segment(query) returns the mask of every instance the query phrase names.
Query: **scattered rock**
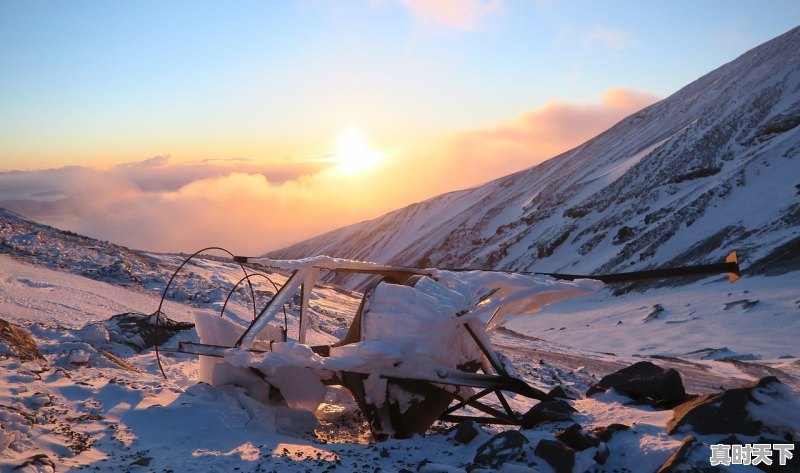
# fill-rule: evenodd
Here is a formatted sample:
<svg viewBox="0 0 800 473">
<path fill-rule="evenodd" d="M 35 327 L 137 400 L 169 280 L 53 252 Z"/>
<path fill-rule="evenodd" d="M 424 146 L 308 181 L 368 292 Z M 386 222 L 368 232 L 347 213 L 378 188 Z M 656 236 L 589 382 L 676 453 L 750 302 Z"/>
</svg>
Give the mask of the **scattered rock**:
<svg viewBox="0 0 800 473">
<path fill-rule="evenodd" d="M 600 444 L 600 440 L 584 430 L 579 424 L 576 423 L 567 428 L 559 431 L 555 435 L 557 439 L 574 450 L 578 451 L 582 451 L 592 447 L 596 447 Z"/>
<path fill-rule="evenodd" d="M 634 228 L 627 226 L 622 226 L 612 240 L 612 244 L 619 245 L 629 240 L 635 236 L 635 232 Z"/>
<path fill-rule="evenodd" d="M 556 473 L 572 473 L 572 469 L 574 465 L 574 460 L 575 453 L 572 449 L 558 441 L 545 439 L 538 443 L 534 453 L 539 457 L 546 461 L 554 469 Z"/>
<path fill-rule="evenodd" d="M 548 422 L 570 421 L 573 413 L 577 412 L 572 406 L 565 401 L 561 400 L 554 400 L 552 401 L 544 401 L 537 404 L 522 416 L 521 425 L 522 429 L 530 429 L 539 423 Z"/>
<path fill-rule="evenodd" d="M 104 322 L 112 341 L 128 345 L 139 351 L 164 343 L 178 332 L 194 328 L 194 323 L 178 322 L 168 318 L 162 314 L 159 318 L 155 313 L 149 315 L 130 312 L 113 316 L 108 321 Z"/>
<path fill-rule="evenodd" d="M 153 458 L 149 457 L 143 456 L 134 461 L 130 464 L 131 466 L 135 465 L 142 466 L 149 466 Z"/>
<path fill-rule="evenodd" d="M 740 307 L 743 311 L 753 307 L 759 303 L 759 300 L 755 300 L 743 299 L 744 300 L 732 301 L 734 302 L 725 303 L 723 310 L 729 310 L 736 307 Z"/>
<path fill-rule="evenodd" d="M 476 437 L 477 437 L 481 430 L 474 421 L 470 420 L 459 423 L 455 430 L 455 434 L 453 438 L 455 441 L 461 444 L 466 444 L 472 441 Z"/>
<path fill-rule="evenodd" d="M 710 450 L 701 442 L 691 435 L 687 435 L 684 439 L 676 451 L 657 469 L 656 473 L 682 473 L 687 472 L 710 473 L 723 472 L 721 468 L 715 466 L 711 466 L 709 461 L 710 455 Z"/>
<path fill-rule="evenodd" d="M 699 434 L 725 434 L 736 433 L 746 435 L 760 435 L 765 427 L 761 421 L 752 418 L 746 406 L 750 403 L 761 405 L 763 401 L 754 396 L 754 391 L 770 387 L 775 383 L 782 385 L 776 377 L 769 376 L 747 386 L 727 390 L 721 393 L 715 393 L 699 397 L 676 407 L 673 418 L 667 423 L 667 430 L 670 435 L 677 432 L 683 427 L 690 428 Z"/>
<path fill-rule="evenodd" d="M 85 350 L 79 349 L 74 349 L 69 351 L 68 358 L 68 363 L 77 366 L 81 366 L 87 364 L 91 358 L 91 353 Z"/>
<path fill-rule="evenodd" d="M 497 468 L 507 462 L 515 460 L 520 457 L 526 444 L 530 441 L 518 431 L 514 430 L 510 430 L 499 433 L 485 443 L 478 447 L 473 462 L 474 467 L 482 467 Z"/>
<path fill-rule="evenodd" d="M 7 430 L 3 427 L 5 426 L 0 422 L 0 454 L 9 447 L 18 439 L 18 435 L 16 432 Z"/>
<path fill-rule="evenodd" d="M 25 360 L 45 360 L 44 356 L 40 353 L 34 340 L 28 332 L 0 318 L 0 353 L 4 353 Z"/>
<path fill-rule="evenodd" d="M 45 454 L 38 454 L 30 457 L 21 464 L 15 467 L 12 471 L 21 470 L 27 472 L 54 473 L 56 470 L 55 465 L 51 459 Z"/>
<path fill-rule="evenodd" d="M 657 319 L 660 314 L 665 310 L 662 305 L 658 304 L 655 304 L 652 308 L 650 312 L 648 314 L 643 320 L 644 324 L 652 320 Z"/>
<path fill-rule="evenodd" d="M 555 387 L 548 392 L 548 394 L 551 398 L 568 399 L 572 399 L 567 393 L 561 385 Z"/>
<path fill-rule="evenodd" d="M 687 397 L 680 374 L 673 368 L 664 369 L 648 361 L 642 361 L 601 378 L 600 382 L 590 387 L 586 393 L 587 397 L 611 388 L 638 401 L 643 401 L 656 407 L 669 408 L 686 401 Z"/>
<path fill-rule="evenodd" d="M 630 429 L 630 426 L 624 424 L 614 423 L 607 426 L 603 427 L 596 428 L 591 430 L 591 433 L 604 442 L 609 442 L 612 436 L 617 432 L 626 431 Z"/>
<path fill-rule="evenodd" d="M 593 458 L 597 464 L 604 465 L 610 456 L 610 449 L 604 442 L 597 446 L 597 451 L 593 457 Z"/>
</svg>

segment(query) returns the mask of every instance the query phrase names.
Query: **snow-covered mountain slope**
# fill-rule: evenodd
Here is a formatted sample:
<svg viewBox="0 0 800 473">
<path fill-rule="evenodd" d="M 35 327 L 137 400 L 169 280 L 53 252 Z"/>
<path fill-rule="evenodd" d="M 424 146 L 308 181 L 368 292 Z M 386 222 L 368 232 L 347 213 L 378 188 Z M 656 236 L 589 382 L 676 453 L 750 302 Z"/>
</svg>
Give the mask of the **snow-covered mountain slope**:
<svg viewBox="0 0 800 473">
<path fill-rule="evenodd" d="M 162 378 L 153 349 L 136 351 L 113 336 L 105 323 L 111 315 L 126 311 L 154 312 L 161 292 L 120 277 L 98 278 L 86 269 L 103 266 L 107 256 L 96 249 L 106 244 L 12 217 L 0 221 L 0 240 L 7 242 L 0 257 L 0 317 L 30 334 L 42 357 L 29 360 L 13 354 L 0 321 L 0 471 L 254 471 L 388 471 L 455 472 L 480 471 L 479 454 L 485 444 L 505 432 L 516 433 L 523 446 L 493 471 L 518 472 L 588 471 L 592 472 L 654 472 L 680 447 L 688 433 L 699 439 L 694 453 L 695 470 L 709 467 L 710 445 L 730 436 L 692 431 L 666 432 L 674 411 L 646 406 L 614 391 L 587 397 L 584 393 L 603 376 L 644 359 L 679 372 L 688 393 L 706 394 L 740 386 L 771 375 L 784 383 L 762 401 L 761 418 L 789 427 L 795 436 L 766 438 L 797 443 L 800 370 L 796 338 L 799 328 L 797 290 L 800 273 L 745 278 L 734 286 L 711 278 L 690 286 L 614 296 L 607 289 L 547 306 L 539 312 L 510 319 L 490 337 L 496 348 L 513 362 L 518 376 L 544 391 L 558 385 L 572 398 L 565 402 L 578 411 L 568 420 L 541 423 L 525 430 L 506 426 L 481 426 L 473 440 L 459 440 L 453 424 L 438 423 L 424 436 L 370 444 L 369 430 L 351 395 L 344 389 L 331 386 L 315 415 L 276 403 L 258 403 L 237 386 L 211 387 L 198 381 L 198 361 L 194 356 L 162 352 L 161 360 L 168 379 Z M 358 296 L 324 284 L 312 293 L 313 337 L 322 344 L 343 337 L 359 302 Z M 558 446 L 563 431 L 577 423 L 588 431 L 615 424 L 621 429 L 594 447 L 561 452 L 575 467 L 555 469 L 542 445 Z M 222 260 L 204 259 L 186 267 L 190 277 L 182 290 L 234 284 L 240 268 Z M 172 297 L 163 308 L 171 317 L 188 322 L 197 311 L 217 317 L 220 301 L 209 291 L 210 303 L 187 297 Z M 174 255 L 149 255 L 162 263 L 134 271 L 137 279 L 154 285 L 170 276 Z M 249 322 L 249 300 L 234 300 L 224 315 L 243 324 Z M 535 401 L 519 396 L 506 399 L 516 412 L 527 413 Z M 126 248 L 106 246 L 118 251 L 123 263 L 143 256 Z M 289 336 L 297 334 L 297 309 L 289 306 Z M 196 342 L 199 334 L 192 328 L 175 337 Z M 762 443 L 757 436 L 738 436 L 733 442 Z M 753 465 L 723 471 L 760 472 Z M 175 346 L 174 339 L 161 346 Z"/>
<path fill-rule="evenodd" d="M 376 219 L 345 227 L 268 254 L 273 257 L 294 258 L 320 254 L 399 264 L 444 267 L 471 267 L 577 273 L 608 272 L 671 265 L 720 261 L 730 250 L 738 250 L 749 273 L 778 273 L 800 269 L 800 26 L 704 76 L 664 100 L 626 118 L 607 131 L 580 146 L 542 164 L 471 189 L 450 193 L 389 213 Z"/>
</svg>

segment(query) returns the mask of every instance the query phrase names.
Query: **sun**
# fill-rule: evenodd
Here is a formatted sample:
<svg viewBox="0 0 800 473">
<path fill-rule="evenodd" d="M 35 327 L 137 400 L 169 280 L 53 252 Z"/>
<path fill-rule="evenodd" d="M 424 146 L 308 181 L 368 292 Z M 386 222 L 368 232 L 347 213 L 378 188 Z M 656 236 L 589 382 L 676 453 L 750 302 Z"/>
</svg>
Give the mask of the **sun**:
<svg viewBox="0 0 800 473">
<path fill-rule="evenodd" d="M 347 174 L 353 174 L 365 171 L 373 167 L 385 158 L 385 153 L 370 149 L 369 145 L 361 132 L 355 128 L 351 128 L 341 136 L 338 141 L 336 151 L 333 155 L 333 161 L 338 164 L 335 168 L 336 171 Z"/>
</svg>

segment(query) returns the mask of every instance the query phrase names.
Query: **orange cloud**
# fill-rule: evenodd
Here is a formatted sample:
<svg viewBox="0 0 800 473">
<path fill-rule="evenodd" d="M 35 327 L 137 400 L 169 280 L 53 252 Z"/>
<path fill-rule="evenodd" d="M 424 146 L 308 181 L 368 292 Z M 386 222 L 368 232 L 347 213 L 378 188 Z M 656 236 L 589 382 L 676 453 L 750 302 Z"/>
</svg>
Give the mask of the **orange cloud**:
<svg viewBox="0 0 800 473">
<path fill-rule="evenodd" d="M 539 109 L 524 113 L 514 121 L 494 127 L 465 133 L 454 140 L 449 153 L 453 162 L 458 162 L 462 172 L 458 179 L 464 185 L 470 185 L 532 166 L 577 146 L 609 128 L 623 118 L 659 100 L 656 95 L 617 88 L 606 91 L 598 104 L 574 104 L 561 101 L 552 101 Z"/>
<path fill-rule="evenodd" d="M 500 0 L 396 0 L 410 10 L 416 18 L 428 24 L 436 24 L 459 30 L 476 30 L 480 25 L 481 21 L 498 10 L 501 4 Z"/>
</svg>

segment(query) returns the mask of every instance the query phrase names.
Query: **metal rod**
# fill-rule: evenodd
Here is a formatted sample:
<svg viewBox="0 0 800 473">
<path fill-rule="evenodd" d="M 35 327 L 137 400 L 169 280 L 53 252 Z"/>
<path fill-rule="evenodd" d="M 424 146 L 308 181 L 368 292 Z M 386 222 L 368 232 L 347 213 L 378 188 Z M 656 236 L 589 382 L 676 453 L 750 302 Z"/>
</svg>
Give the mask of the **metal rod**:
<svg viewBox="0 0 800 473">
<path fill-rule="evenodd" d="M 713 274 L 728 273 L 731 283 L 741 277 L 741 273 L 736 252 L 732 252 L 723 263 L 705 264 L 640 271 L 591 275 L 522 271 L 502 270 L 479 268 L 437 268 L 444 271 L 460 272 L 473 271 L 480 271 L 513 274 L 540 275 L 566 280 L 585 279 L 599 280 L 606 283 L 630 282 L 651 279 L 658 279 Z M 327 271 L 343 273 L 375 274 L 387 276 L 395 275 L 399 273 L 408 273 L 426 275 L 432 275 L 432 269 L 418 268 L 406 266 L 384 265 L 369 263 L 375 266 L 371 268 L 333 267 L 319 268 Z M 237 256 L 233 260 L 240 263 L 250 262 L 258 263 L 259 258 Z"/>
</svg>

